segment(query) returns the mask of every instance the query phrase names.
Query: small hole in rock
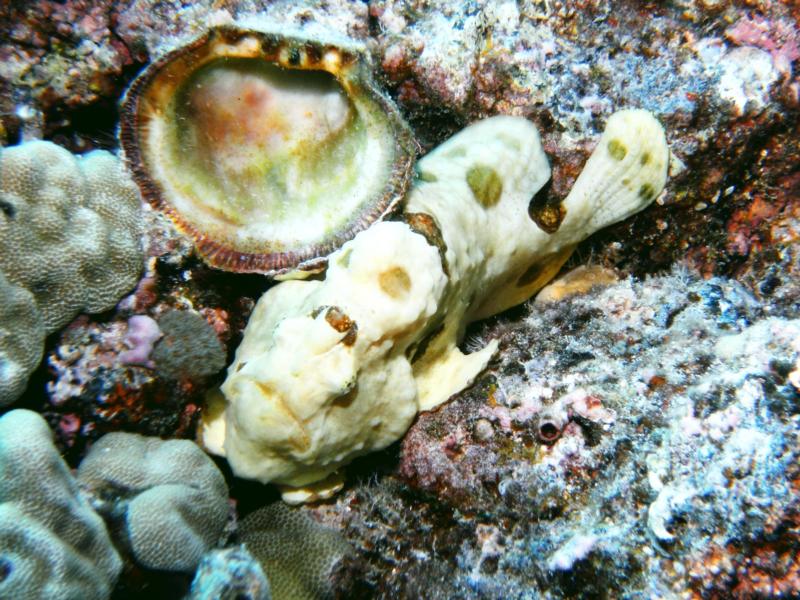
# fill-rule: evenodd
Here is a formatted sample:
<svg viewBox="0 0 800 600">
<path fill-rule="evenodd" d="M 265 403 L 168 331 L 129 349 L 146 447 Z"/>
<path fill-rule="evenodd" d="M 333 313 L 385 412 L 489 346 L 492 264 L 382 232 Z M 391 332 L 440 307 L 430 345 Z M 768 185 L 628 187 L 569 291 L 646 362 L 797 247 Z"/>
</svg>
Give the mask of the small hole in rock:
<svg viewBox="0 0 800 600">
<path fill-rule="evenodd" d="M 557 439 L 560 435 L 560 430 L 554 423 L 550 422 L 544 422 L 539 425 L 539 436 L 542 441 L 546 443 L 551 443 Z"/>
<path fill-rule="evenodd" d="M 0 557 L 0 583 L 4 582 L 10 576 L 13 571 L 13 564 L 8 558 L 4 557 Z"/>
</svg>

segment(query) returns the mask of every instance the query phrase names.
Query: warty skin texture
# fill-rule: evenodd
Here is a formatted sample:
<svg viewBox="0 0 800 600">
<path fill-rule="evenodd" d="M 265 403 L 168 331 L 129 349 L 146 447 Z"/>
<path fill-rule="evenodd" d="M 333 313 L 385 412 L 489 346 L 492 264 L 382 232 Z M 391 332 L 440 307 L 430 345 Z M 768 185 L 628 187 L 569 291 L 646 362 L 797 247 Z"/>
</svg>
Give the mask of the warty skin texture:
<svg viewBox="0 0 800 600">
<path fill-rule="evenodd" d="M 201 437 L 209 451 L 227 456 L 236 475 L 282 484 L 286 501 L 297 502 L 329 496 L 343 485 L 338 469 L 355 457 L 385 447 L 402 436 L 419 410 L 429 410 L 470 384 L 498 348 L 495 342 L 467 356 L 456 347 L 467 324 L 523 302 L 554 276 L 578 242 L 597 230 L 632 215 L 652 202 L 665 185 L 669 155 L 662 127 L 645 111 L 622 111 L 613 117 L 570 194 L 559 207 L 531 208 L 530 200 L 549 178 L 549 167 L 535 127 L 523 118 L 493 117 L 468 128 L 423 158 L 417 166 L 418 180 L 409 195 L 402 221 L 382 222 L 360 234 L 331 256 L 325 281 L 285 282 L 269 290 L 257 305 L 219 397 L 210 407 Z"/>
</svg>

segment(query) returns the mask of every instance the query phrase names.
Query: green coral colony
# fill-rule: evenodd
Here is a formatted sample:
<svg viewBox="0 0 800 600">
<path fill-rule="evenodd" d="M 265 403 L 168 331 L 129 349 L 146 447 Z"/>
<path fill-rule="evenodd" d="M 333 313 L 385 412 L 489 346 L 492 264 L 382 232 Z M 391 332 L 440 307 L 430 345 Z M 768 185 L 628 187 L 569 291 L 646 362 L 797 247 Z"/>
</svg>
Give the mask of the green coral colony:
<svg viewBox="0 0 800 600">
<path fill-rule="evenodd" d="M 328 42 L 222 25 L 154 62 L 133 84 L 124 98 L 121 122 L 121 140 L 128 164 L 147 199 L 170 216 L 180 229 L 192 236 L 200 253 L 210 265 L 227 270 L 279 275 L 297 268 L 311 272 L 324 266 L 324 257 L 396 206 L 403 197 L 411 175 L 414 147 L 410 132 L 395 107 L 373 82 L 363 48 L 351 41 Z"/>
</svg>

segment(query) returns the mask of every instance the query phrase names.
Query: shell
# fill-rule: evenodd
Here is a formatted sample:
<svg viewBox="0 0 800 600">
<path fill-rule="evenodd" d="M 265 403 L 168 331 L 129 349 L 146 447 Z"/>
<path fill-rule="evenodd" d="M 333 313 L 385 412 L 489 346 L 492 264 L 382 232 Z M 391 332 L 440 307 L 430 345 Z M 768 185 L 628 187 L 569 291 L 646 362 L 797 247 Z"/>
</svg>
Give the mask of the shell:
<svg viewBox="0 0 800 600">
<path fill-rule="evenodd" d="M 301 36 L 227 26 L 212 28 L 202 36 L 155 61 L 132 83 L 122 103 L 120 137 L 127 163 L 148 202 L 165 212 L 194 241 L 200 254 L 211 266 L 230 271 L 285 275 L 291 272 L 321 270 L 327 255 L 394 208 L 403 197 L 411 177 L 415 151 L 414 139 L 395 105 L 373 82 L 363 46 L 305 39 Z"/>
</svg>

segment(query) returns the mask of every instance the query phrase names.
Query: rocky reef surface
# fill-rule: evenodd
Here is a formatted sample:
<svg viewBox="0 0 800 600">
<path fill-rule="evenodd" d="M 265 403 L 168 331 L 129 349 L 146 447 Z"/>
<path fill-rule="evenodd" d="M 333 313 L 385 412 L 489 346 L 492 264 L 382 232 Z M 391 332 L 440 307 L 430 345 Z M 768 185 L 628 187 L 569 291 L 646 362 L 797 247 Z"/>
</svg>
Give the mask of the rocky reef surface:
<svg viewBox="0 0 800 600">
<path fill-rule="evenodd" d="M 0 143 L 46 138 L 76 152 L 117 148 L 118 102 L 131 80 L 154 57 L 217 24 L 255 14 L 302 30 L 331 29 L 366 43 L 379 79 L 410 123 L 423 153 L 479 118 L 503 113 L 526 117 L 537 125 L 554 173 L 535 201 L 546 207 L 565 198 L 611 114 L 622 108 L 646 108 L 662 122 L 675 163 L 665 192 L 651 208 L 582 242 L 563 272 L 588 263 L 578 295 L 551 289 L 547 301 L 533 301 L 470 328 L 463 351 L 498 339 L 500 352 L 475 384 L 434 411 L 421 414 L 401 442 L 350 465 L 341 495 L 310 507 L 262 509 L 278 495 L 272 488 L 240 481 L 222 467 L 230 488 L 231 515 L 218 547 L 259 539 L 260 546 L 207 558 L 190 592 L 199 599 L 220 588 L 267 598 L 270 577 L 311 597 L 428 598 L 759 598 L 800 596 L 800 248 L 799 8 L 787 0 L 673 0 L 666 2 L 569 0 L 481 1 L 267 1 L 38 0 L 0 4 Z M 16 407 L 41 413 L 55 432 L 56 445 L 71 467 L 77 467 L 92 443 L 106 433 L 119 430 L 167 438 L 194 438 L 206 392 L 220 383 L 257 298 L 272 284 L 262 276 L 225 273 L 206 266 L 162 214 L 145 208 L 144 272 L 135 290 L 111 311 L 77 318 L 45 341 L 45 358 Z M 178 599 L 189 591 L 193 573 L 163 573 L 128 563 L 116 584 L 115 599 L 151 593 Z M 294 551 L 269 544 L 290 544 L 293 533 L 319 539 L 321 573 L 308 573 Z M 258 515 L 265 510 L 286 526 L 265 534 Z M 277 556 L 278 567 L 266 565 L 264 555 Z"/>
<path fill-rule="evenodd" d="M 772 314 L 738 283 L 718 278 L 703 280 L 681 268 L 641 281 L 627 279 L 588 294 L 526 309 L 517 323 L 492 323 L 474 335 L 500 335 L 501 347 L 499 362 L 471 389 L 437 411 L 422 415 L 401 444 L 393 477 L 359 482 L 335 507 L 320 510 L 341 520 L 380 571 L 391 565 L 392 578 L 377 580 L 386 595 L 449 598 L 457 588 L 467 598 L 604 597 L 764 597 L 797 594 L 798 428 L 796 357 L 800 320 Z"/>
</svg>

